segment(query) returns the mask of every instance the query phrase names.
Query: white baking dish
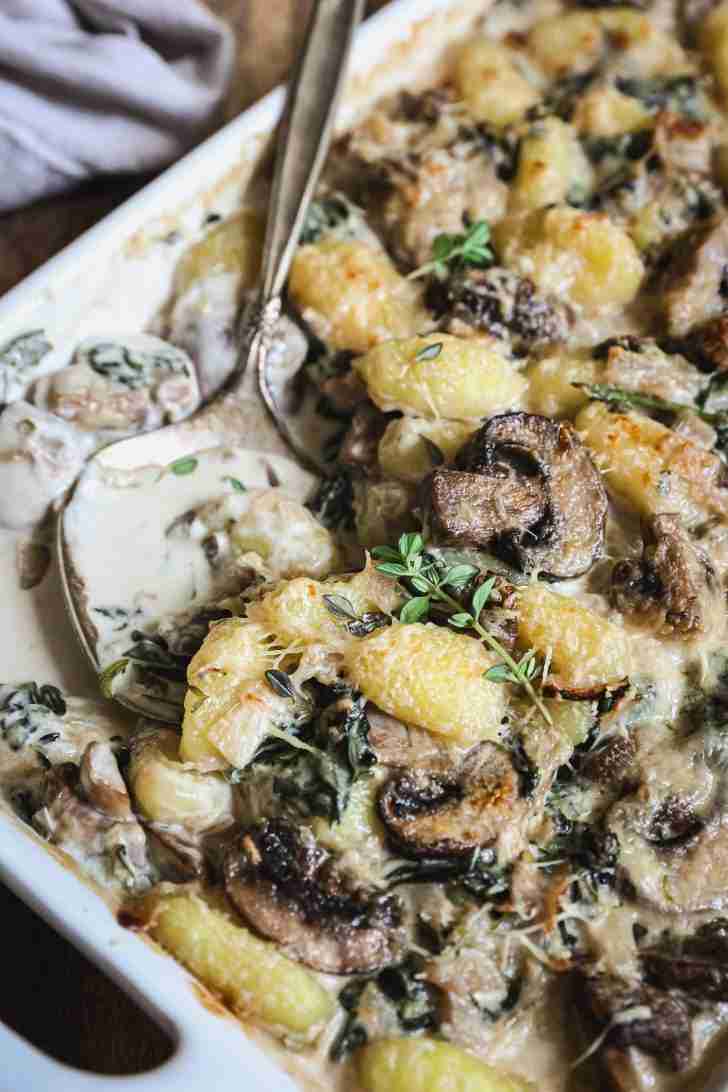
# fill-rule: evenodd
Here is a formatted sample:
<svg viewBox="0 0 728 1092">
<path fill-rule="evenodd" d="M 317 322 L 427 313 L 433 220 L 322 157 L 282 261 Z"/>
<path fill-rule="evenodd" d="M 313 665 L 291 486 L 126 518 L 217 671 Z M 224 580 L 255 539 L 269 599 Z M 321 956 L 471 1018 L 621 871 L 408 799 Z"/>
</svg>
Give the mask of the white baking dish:
<svg viewBox="0 0 728 1092">
<path fill-rule="evenodd" d="M 241 203 L 255 168 L 262 161 L 281 109 L 284 94 L 279 88 L 224 128 L 0 300 L 0 344 L 29 329 L 44 328 L 55 347 L 54 365 L 65 363 L 75 343 L 91 334 L 142 330 L 159 312 L 168 297 L 174 265 L 211 210 L 225 214 Z M 32 832 L 7 812 L 0 812 L 0 878 L 124 988 L 170 1033 L 176 1047 L 173 1057 L 157 1071 L 126 1078 L 91 1075 L 56 1063 L 0 1023 L 0 1088 L 5 1092 L 130 1089 L 148 1091 L 174 1088 L 180 1092 L 235 1087 L 270 1092 L 293 1090 L 293 1082 L 251 1040 L 238 1022 L 201 1003 L 199 991 L 183 968 L 118 923 L 108 906 L 74 871 L 64 866 Z M 429 82 L 441 72 L 449 44 L 463 37 L 489 4 L 489 0 L 396 0 L 358 31 L 349 83 L 338 124 L 343 132 L 383 94 Z M 51 570 L 38 588 L 22 592 L 18 587 L 15 559 L 18 537 L 0 531 L 0 579 L 3 589 L 0 624 L 5 635 L 2 672 L 3 680 L 35 679 L 55 683 L 73 695 L 98 696 L 97 683 L 76 647 L 63 611 L 57 571 Z"/>
<path fill-rule="evenodd" d="M 293 1092 L 294 1082 L 262 1052 L 236 1020 L 201 1002 L 199 990 L 183 969 L 119 923 L 98 894 L 47 850 L 39 838 L 7 812 L 0 812 L 0 879 L 114 979 L 170 1034 L 176 1046 L 172 1058 L 155 1072 L 124 1078 L 87 1074 L 56 1063 L 0 1024 L 0 1092 L 108 1092 L 112 1089 L 146 1092 L 213 1090 L 232 1087 L 259 1092 Z M 56 364 L 64 362 L 79 339 L 92 334 L 140 330 L 153 320 L 168 298 L 173 267 L 210 210 L 226 214 L 241 202 L 256 166 L 263 160 L 284 96 L 279 88 L 235 120 L 0 300 L 0 344 L 29 329 L 44 327 L 57 349 Z M 383 94 L 429 82 L 441 72 L 450 45 L 465 35 L 491 0 L 396 0 L 361 28 L 355 43 L 352 73 L 338 126 L 345 131 Z M 19 591 L 15 567 L 16 537 L 0 531 L 1 629 L 4 635 L 2 679 L 53 682 L 72 695 L 97 696 L 97 683 L 76 648 L 63 612 L 59 581 L 54 569 L 34 591 Z M 714 1071 L 705 1092 L 728 1090 L 728 1062 Z"/>
</svg>

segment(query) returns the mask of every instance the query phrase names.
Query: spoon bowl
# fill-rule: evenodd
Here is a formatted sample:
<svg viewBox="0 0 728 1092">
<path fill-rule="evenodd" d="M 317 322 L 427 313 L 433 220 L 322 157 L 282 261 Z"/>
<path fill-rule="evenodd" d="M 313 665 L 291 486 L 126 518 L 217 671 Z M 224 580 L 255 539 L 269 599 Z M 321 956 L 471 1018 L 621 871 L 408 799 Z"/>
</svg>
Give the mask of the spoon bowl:
<svg viewBox="0 0 728 1092">
<path fill-rule="evenodd" d="M 315 6 L 304 49 L 290 85 L 280 128 L 262 264 L 259 299 L 246 316 L 240 364 L 228 387 L 190 418 L 161 429 L 112 444 L 96 454 L 83 471 L 57 523 L 58 558 L 67 612 L 85 655 L 101 677 L 103 691 L 138 712 L 167 721 L 179 720 L 186 657 L 156 633 L 163 620 L 186 611 L 188 624 L 225 590 L 216 579 L 215 566 L 194 538 L 195 510 L 212 502 L 245 507 L 247 493 L 274 485 L 299 500 L 309 494 L 323 468 L 321 453 L 327 429 L 313 426 L 314 394 L 293 400 L 286 396 L 305 359 L 305 341 L 282 311 L 281 293 L 331 138 L 334 115 L 354 30 L 362 15 L 363 0 L 322 0 Z"/>
</svg>

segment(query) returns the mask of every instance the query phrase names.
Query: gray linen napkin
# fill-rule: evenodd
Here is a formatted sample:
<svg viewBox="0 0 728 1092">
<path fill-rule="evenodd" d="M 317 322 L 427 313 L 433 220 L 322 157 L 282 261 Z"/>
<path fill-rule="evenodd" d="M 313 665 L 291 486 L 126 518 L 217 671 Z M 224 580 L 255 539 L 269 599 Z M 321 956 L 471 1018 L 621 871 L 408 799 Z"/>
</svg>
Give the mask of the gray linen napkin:
<svg viewBox="0 0 728 1092">
<path fill-rule="evenodd" d="M 232 70 L 233 44 L 231 32 L 197 0 L 0 0 L 0 211 L 6 211 L 66 189 L 93 175 L 152 170 L 173 160 L 207 133 L 220 105 Z"/>
</svg>

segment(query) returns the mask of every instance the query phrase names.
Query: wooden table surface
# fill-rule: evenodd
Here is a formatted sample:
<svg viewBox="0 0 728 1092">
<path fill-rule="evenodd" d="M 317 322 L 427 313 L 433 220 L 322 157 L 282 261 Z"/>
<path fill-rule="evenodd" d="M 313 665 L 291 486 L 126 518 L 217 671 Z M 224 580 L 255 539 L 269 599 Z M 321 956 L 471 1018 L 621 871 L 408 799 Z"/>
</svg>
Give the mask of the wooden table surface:
<svg viewBox="0 0 728 1092">
<path fill-rule="evenodd" d="M 171 1050 L 160 1030 L 117 988 L 10 893 L 0 885 L 0 919 L 6 946 L 10 944 L 17 970 L 3 976 L 4 984 L 0 992 L 0 1018 L 57 1058 L 81 1068 L 107 1074 L 126 1074 L 145 1070 L 161 1062 Z M 136 177 L 100 181 L 66 196 L 38 204 L 0 218 L 0 295 L 98 220 L 148 180 Z M 238 44 L 238 69 L 224 112 L 227 121 L 284 78 L 301 37 L 312 0 L 208 0 L 209 6 L 232 25 Z M 386 0 L 371 0 L 369 10 L 381 7 Z"/>
</svg>

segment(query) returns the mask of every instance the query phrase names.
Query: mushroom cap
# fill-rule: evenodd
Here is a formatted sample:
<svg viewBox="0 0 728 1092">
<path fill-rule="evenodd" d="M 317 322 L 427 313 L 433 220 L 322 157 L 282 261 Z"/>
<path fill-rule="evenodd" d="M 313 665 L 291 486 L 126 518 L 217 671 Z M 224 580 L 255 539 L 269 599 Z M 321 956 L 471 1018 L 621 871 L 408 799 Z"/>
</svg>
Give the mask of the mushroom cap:
<svg viewBox="0 0 728 1092">
<path fill-rule="evenodd" d="M 437 469 L 429 480 L 426 501 L 435 538 L 485 548 L 499 555 L 523 571 L 538 570 L 549 579 L 570 579 L 587 571 L 602 552 L 608 500 L 600 474 L 572 425 L 533 414 L 513 412 L 495 416 L 474 434 L 458 455 L 456 470 Z"/>
<path fill-rule="evenodd" d="M 471 750 L 460 767 L 424 766 L 396 775 L 384 785 L 379 797 L 379 812 L 391 840 L 404 855 L 414 857 L 440 857 L 469 856 L 475 849 L 495 843 L 506 825 L 520 821 L 523 809 L 519 805 L 519 777 L 506 750 L 493 742 L 483 742 Z"/>
<path fill-rule="evenodd" d="M 225 887 L 228 897 L 236 909 L 257 932 L 283 946 L 292 956 L 313 969 L 332 974 L 349 974 L 370 972 L 396 960 L 402 948 L 400 931 L 401 911 L 397 898 L 355 885 L 337 866 L 334 857 L 317 844 L 308 830 L 298 828 L 282 819 L 272 819 L 248 830 L 229 851 L 224 864 Z"/>
</svg>

